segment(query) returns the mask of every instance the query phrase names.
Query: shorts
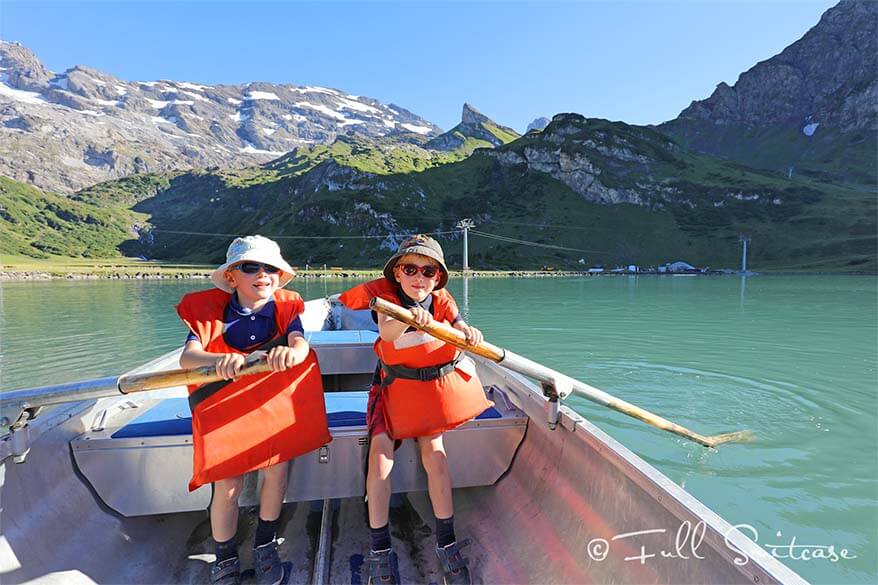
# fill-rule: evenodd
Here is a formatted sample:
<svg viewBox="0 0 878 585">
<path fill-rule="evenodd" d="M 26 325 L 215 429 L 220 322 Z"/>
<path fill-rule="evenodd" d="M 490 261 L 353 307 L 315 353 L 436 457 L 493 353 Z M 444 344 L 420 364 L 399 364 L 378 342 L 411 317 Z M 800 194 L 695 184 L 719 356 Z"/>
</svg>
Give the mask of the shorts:
<svg viewBox="0 0 878 585">
<path fill-rule="evenodd" d="M 366 421 L 370 437 L 383 433 L 389 434 L 386 423 L 382 397 L 379 387 L 376 385 L 372 385 L 369 392 L 367 406 Z"/>
<path fill-rule="evenodd" d="M 371 386 L 368 397 L 366 419 L 369 437 L 371 438 L 383 433 L 392 438 L 388 429 L 385 416 L 383 396 L 378 385 L 376 384 Z M 394 440 L 394 450 L 398 449 L 401 444 L 402 440 Z"/>
</svg>

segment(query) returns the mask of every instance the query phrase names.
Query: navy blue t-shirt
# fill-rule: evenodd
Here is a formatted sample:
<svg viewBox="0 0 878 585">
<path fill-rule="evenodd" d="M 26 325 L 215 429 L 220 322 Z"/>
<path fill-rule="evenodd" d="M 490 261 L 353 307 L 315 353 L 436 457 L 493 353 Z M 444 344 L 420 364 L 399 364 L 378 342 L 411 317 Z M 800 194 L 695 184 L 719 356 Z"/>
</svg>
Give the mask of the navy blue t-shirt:
<svg viewBox="0 0 878 585">
<path fill-rule="evenodd" d="M 241 306 L 235 293 L 231 298 L 225 309 L 223 318 L 224 326 L 223 334 L 226 343 L 235 349 L 244 352 L 253 351 L 276 336 L 277 328 L 275 321 L 276 304 L 272 298 L 256 313 Z M 286 334 L 295 331 L 303 333 L 303 328 L 300 318 L 296 317 L 287 328 Z M 185 341 L 201 341 L 191 330 Z"/>
</svg>

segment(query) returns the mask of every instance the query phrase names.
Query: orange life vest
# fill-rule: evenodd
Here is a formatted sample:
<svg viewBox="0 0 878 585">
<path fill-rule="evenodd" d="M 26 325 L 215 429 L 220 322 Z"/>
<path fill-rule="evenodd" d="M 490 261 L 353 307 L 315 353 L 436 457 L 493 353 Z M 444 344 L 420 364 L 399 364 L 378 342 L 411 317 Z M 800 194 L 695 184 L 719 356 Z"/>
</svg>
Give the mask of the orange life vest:
<svg viewBox="0 0 878 585">
<path fill-rule="evenodd" d="M 454 428 L 468 421 L 493 405 L 486 397 L 472 361 L 464 357 L 448 374 L 432 380 L 425 381 L 395 377 L 382 390 L 387 427 L 393 439 L 400 439 L 435 435 Z M 420 331 L 405 332 L 394 342 L 383 341 L 380 337 L 375 341 L 374 349 L 381 363 L 387 366 L 402 366 L 415 369 L 436 367 L 448 364 L 459 357 L 455 347 Z M 340 296 L 340 301 L 352 310 L 368 308 L 370 300 L 375 296 L 401 305 L 395 284 L 383 277 L 360 285 L 347 291 Z M 444 289 L 432 292 L 433 316 L 436 321 L 451 323 L 459 313 L 454 298 Z"/>
<path fill-rule="evenodd" d="M 233 477 L 291 459 L 315 449 L 331 441 L 327 423 L 321 375 L 315 353 L 312 349 L 304 362 L 285 371 L 246 376 L 230 382 L 215 393 L 197 404 L 192 415 L 194 458 L 189 490 L 214 481 Z M 177 306 L 178 315 L 198 337 L 206 351 L 214 353 L 244 353 L 229 346 L 223 338 L 223 315 L 231 295 L 218 288 L 186 294 Z M 274 293 L 276 328 L 279 336 L 285 336 L 288 324 L 305 310 L 301 296 L 291 291 L 279 290 Z M 190 396 L 199 386 L 189 386 Z"/>
</svg>

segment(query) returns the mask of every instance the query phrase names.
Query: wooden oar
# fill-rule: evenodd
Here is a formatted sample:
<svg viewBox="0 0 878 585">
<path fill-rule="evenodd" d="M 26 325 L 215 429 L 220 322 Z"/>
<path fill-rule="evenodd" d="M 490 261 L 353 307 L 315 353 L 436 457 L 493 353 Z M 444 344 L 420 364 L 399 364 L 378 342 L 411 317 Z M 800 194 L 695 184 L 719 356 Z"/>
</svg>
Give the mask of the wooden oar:
<svg viewBox="0 0 878 585">
<path fill-rule="evenodd" d="M 4 410 L 10 408 L 21 410 L 32 409 L 75 401 L 100 398 L 120 394 L 127 394 L 174 387 L 184 385 L 199 385 L 224 380 L 217 374 L 214 366 L 205 366 L 197 368 L 170 370 L 117 377 L 113 376 L 91 380 L 56 385 L 0 392 L 0 407 Z M 241 369 L 237 377 L 262 373 L 270 371 L 269 363 L 262 358 L 249 362 Z"/>
<path fill-rule="evenodd" d="M 224 379 L 217 374 L 214 366 L 206 366 L 197 368 L 172 370 L 152 373 L 138 374 L 120 377 L 117 382 L 119 392 L 126 394 L 185 385 L 199 385 L 219 381 Z M 247 363 L 239 372 L 236 378 L 249 375 L 263 373 L 271 371 L 268 362 L 263 359 Z"/>
<path fill-rule="evenodd" d="M 750 440 L 754 437 L 751 431 L 739 431 L 710 436 L 704 436 L 609 394 L 603 391 L 507 350 L 486 342 L 475 345 L 468 344 L 463 333 L 445 324 L 431 320 L 427 325 L 421 326 L 416 323 L 410 311 L 404 308 L 379 298 L 373 298 L 369 308 L 428 333 L 434 337 L 468 352 L 481 356 L 527 376 L 552 385 L 557 389 L 559 398 L 564 398 L 571 392 L 597 403 L 647 423 L 657 428 L 668 431 L 708 447 L 715 447 L 724 443 Z"/>
</svg>

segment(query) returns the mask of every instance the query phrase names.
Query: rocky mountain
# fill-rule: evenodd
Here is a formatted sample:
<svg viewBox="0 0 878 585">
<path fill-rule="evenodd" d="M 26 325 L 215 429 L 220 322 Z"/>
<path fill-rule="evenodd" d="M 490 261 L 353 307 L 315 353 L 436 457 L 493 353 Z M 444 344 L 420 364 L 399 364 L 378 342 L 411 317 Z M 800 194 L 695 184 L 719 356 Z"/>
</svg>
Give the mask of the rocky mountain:
<svg viewBox="0 0 878 585">
<path fill-rule="evenodd" d="M 411 145 L 391 146 L 345 136 L 332 145 L 305 146 L 262 166 L 236 170 L 194 171 L 132 176 L 79 191 L 68 199 L 83 208 L 113 211 L 113 217 L 133 218 L 117 248 L 127 254 L 167 260 L 217 263 L 233 235 L 252 232 L 276 237 L 295 264 L 326 264 L 360 268 L 377 265 L 409 233 L 430 232 L 443 241 L 450 264 L 460 263 L 460 247 L 454 227 L 459 218 L 473 217 L 478 228 L 470 237 L 470 264 L 482 268 L 536 268 L 548 264 L 561 268 L 581 268 L 579 262 L 655 264 L 675 259 L 716 267 L 736 267 L 740 258 L 739 234 L 752 236 L 751 265 L 760 269 L 876 271 L 877 204 L 873 194 L 799 177 L 786 178 L 693 152 L 654 129 L 560 113 L 542 132 L 529 134 L 501 147 L 479 149 L 466 158 L 443 159 L 451 155 Z M 46 240 L 59 250 L 57 230 L 39 221 L 34 224 L 53 238 L 33 232 L 29 253 L 43 253 Z M 119 235 L 120 231 L 94 227 L 95 233 Z"/>
<path fill-rule="evenodd" d="M 733 87 L 721 82 L 708 99 L 694 102 L 674 120 L 658 127 L 697 150 L 789 175 L 799 172 L 833 181 L 874 187 L 876 180 L 876 131 L 878 127 L 878 4 L 872 0 L 844 0 L 824 13 L 817 25 L 779 54 L 742 73 Z"/>
<path fill-rule="evenodd" d="M 527 125 L 526 132 L 533 130 L 541 131 L 552 121 L 548 118 L 544 117 L 538 117 Z"/>
<path fill-rule="evenodd" d="M 429 232 L 443 240 L 450 265 L 461 261 L 456 221 L 469 216 L 477 225 L 470 238 L 470 264 L 480 268 L 580 268 L 585 263 L 652 265 L 680 258 L 698 266 L 737 267 L 741 233 L 751 237 L 750 260 L 755 269 L 878 272 L 878 201 L 876 194 L 875 5 L 846 0 L 827 12 L 816 27 L 782 53 L 743 74 L 734 87 L 720 88 L 710 99 L 692 104 L 679 118 L 658 127 L 643 127 L 558 113 L 544 129 L 519 136 L 465 104 L 460 125 L 440 136 L 401 120 L 387 120 L 385 135 L 356 130 L 368 124 L 347 124 L 312 105 L 335 121 L 335 140 L 300 144 L 285 154 L 258 166 L 146 172 L 98 184 L 64 198 L 10 181 L 0 184 L 0 251 L 26 255 L 63 254 L 96 256 L 112 251 L 158 259 L 217 263 L 233 235 L 256 233 L 276 237 L 292 262 L 360 267 L 376 266 L 408 233 Z M 4 56 L 2 92 L 19 92 L 6 100 L 16 107 L 36 100 L 41 108 L 75 110 L 83 128 L 118 125 L 116 110 L 131 109 L 164 133 L 203 136 L 200 95 L 228 116 L 241 115 L 232 137 L 238 150 L 275 148 L 268 142 L 252 143 L 250 139 L 274 139 L 293 99 L 327 99 L 319 105 L 348 119 L 368 116 L 349 101 L 387 113 L 380 104 L 322 89 L 252 84 L 235 88 L 164 82 L 128 84 L 79 67 L 58 77 L 23 53 L 14 71 Z M 19 114 L 0 127 L 0 146 L 40 125 Z M 76 138 L 49 128 L 35 146 L 62 150 Z M 153 155 L 144 138 L 132 155 Z M 84 155 L 93 162 L 107 159 L 95 148 Z M 258 118 L 256 138 L 241 125 Z M 153 131 L 130 122 L 129 133 Z M 297 101 L 297 116 L 310 109 Z M 88 86 L 87 99 L 75 89 Z"/>
<path fill-rule="evenodd" d="M 178 168 L 239 167 L 267 161 L 302 145 L 331 144 L 338 136 L 357 135 L 373 138 L 391 137 L 399 141 L 423 141 L 439 134 L 440 128 L 401 107 L 323 87 L 284 85 L 255 82 L 239 85 L 206 85 L 180 81 L 127 81 L 85 66 L 77 66 L 60 73 L 49 72 L 32 52 L 20 44 L 0 41 L 0 173 L 49 190 L 69 192 L 100 181 L 137 173 L 156 172 Z"/>
<path fill-rule="evenodd" d="M 462 110 L 461 123 L 447 132 L 436 137 L 425 144 L 427 148 L 446 151 L 464 150 L 468 153 L 479 147 L 495 147 L 508 143 L 520 136 L 515 130 L 498 124 L 477 110 L 469 104 L 465 103 Z"/>
</svg>

